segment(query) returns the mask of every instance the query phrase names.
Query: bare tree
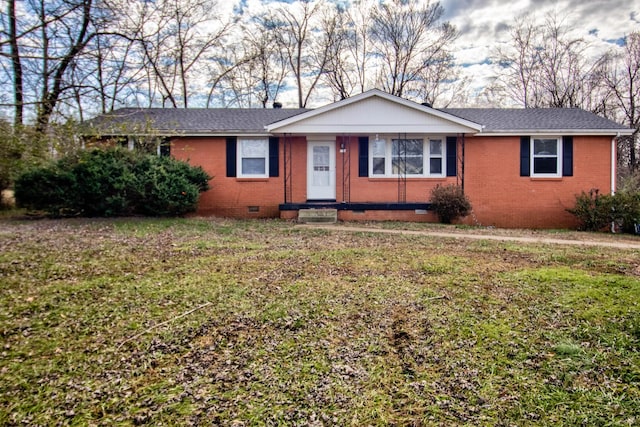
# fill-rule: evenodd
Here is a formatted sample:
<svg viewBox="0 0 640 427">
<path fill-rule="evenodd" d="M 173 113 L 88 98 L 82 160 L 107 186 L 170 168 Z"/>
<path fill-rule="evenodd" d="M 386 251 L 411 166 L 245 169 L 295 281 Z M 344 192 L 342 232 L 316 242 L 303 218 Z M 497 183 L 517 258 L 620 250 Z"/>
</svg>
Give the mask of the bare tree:
<svg viewBox="0 0 640 427">
<path fill-rule="evenodd" d="M 562 22 L 552 15 L 548 15 L 542 25 L 536 25 L 533 16 L 525 15 L 517 20 L 511 31 L 511 43 L 505 47 L 498 48 L 495 53 L 496 61 L 502 69 L 500 81 L 511 99 L 526 108 L 545 107 L 579 107 L 586 108 L 599 102 L 591 97 L 597 93 L 594 89 L 599 85 L 597 67 L 597 61 L 590 59 L 588 53 L 589 46 L 583 39 L 571 36 Z"/>
<path fill-rule="evenodd" d="M 349 21 L 347 21 L 349 31 L 346 32 L 347 39 L 346 46 L 355 65 L 354 67 L 356 80 L 356 85 L 355 89 L 362 93 L 370 87 L 373 83 L 369 78 L 368 71 L 372 65 L 372 43 L 370 37 L 371 12 L 375 4 L 367 0 L 355 2 L 349 10 Z"/>
<path fill-rule="evenodd" d="M 114 28 L 105 27 L 102 32 L 97 34 L 91 41 L 83 53 L 74 59 L 68 73 L 68 82 L 72 96 L 62 98 L 59 110 L 59 115 L 66 115 L 70 119 L 85 120 L 85 114 L 90 115 L 109 112 L 119 106 L 135 103 L 135 99 L 142 84 L 144 75 L 139 56 L 136 52 L 136 44 L 132 39 L 120 36 Z"/>
<path fill-rule="evenodd" d="M 526 108 L 532 107 L 539 104 L 537 97 L 540 93 L 536 90 L 534 79 L 538 74 L 541 63 L 535 39 L 537 29 L 532 20 L 525 16 L 517 19 L 511 30 L 511 44 L 506 47 L 498 47 L 495 54 L 496 61 L 503 70 L 502 77 L 502 86 L 511 98 Z"/>
<path fill-rule="evenodd" d="M 286 58 L 297 87 L 298 106 L 302 108 L 306 106 L 320 81 L 322 75 L 326 72 L 332 39 L 335 35 L 319 29 L 318 19 L 327 11 L 322 0 L 316 1 L 305 0 L 287 5 L 279 6 L 265 17 L 264 22 L 268 31 L 273 31 L 276 36 L 277 43 Z"/>
<path fill-rule="evenodd" d="M 257 25 L 254 16 L 251 21 L 242 26 L 242 41 L 237 48 L 240 52 L 236 54 L 235 66 L 224 78 L 230 98 L 229 103 L 233 105 L 252 107 L 256 103 L 265 109 L 270 102 L 276 101 L 278 95 L 284 86 L 284 81 L 288 71 L 288 63 L 283 50 L 273 48 L 277 45 L 275 34 L 271 31 L 265 31 L 265 23 L 258 19 Z"/>
<path fill-rule="evenodd" d="M 208 61 L 205 65 L 205 71 L 208 77 L 207 80 L 208 92 L 206 100 L 206 107 L 208 108 L 215 104 L 220 104 L 224 106 L 246 106 L 243 99 L 251 97 L 247 92 L 249 88 L 243 84 L 238 84 L 242 77 L 242 71 L 252 57 L 246 56 L 245 47 L 241 45 L 231 48 L 222 50 L 217 53 L 216 58 Z"/>
<path fill-rule="evenodd" d="M 8 55 L 2 50 L 2 55 L 10 57 L 14 103 L 14 124 L 18 127 L 24 124 L 27 107 L 34 117 L 38 133 L 44 133 L 61 100 L 71 88 L 68 79 L 73 63 L 97 33 L 97 23 L 103 19 L 104 15 L 96 9 L 95 0 L 28 0 L 23 3 L 23 13 L 17 14 L 15 0 L 10 0 L 7 4 L 6 19 L 8 23 L 2 43 L 10 46 Z"/>
<path fill-rule="evenodd" d="M 439 23 L 444 11 L 439 2 L 421 2 L 414 0 L 394 0 L 378 4 L 373 10 L 370 32 L 375 54 L 381 59 L 377 82 L 385 91 L 398 96 L 407 96 L 425 74 L 429 68 L 434 66 L 447 57 L 446 49 L 457 36 L 455 28 L 447 22 Z"/>
<path fill-rule="evenodd" d="M 215 1 L 201 0 L 159 0 L 155 2 L 144 2 L 136 13 L 132 15 L 132 28 L 136 30 L 135 39 L 139 44 L 143 57 L 153 79 L 149 86 L 156 86 L 161 95 L 163 106 L 188 107 L 192 93 L 190 84 L 202 76 L 201 62 L 215 55 L 215 50 L 221 48 L 233 22 L 220 19 L 215 11 L 219 6 Z"/>
<path fill-rule="evenodd" d="M 49 21 L 49 16 L 57 17 L 60 11 L 53 12 L 52 5 L 41 0 L 39 5 L 40 19 L 42 26 L 42 75 L 43 89 L 37 114 L 36 127 L 39 132 L 44 132 L 55 109 L 56 105 L 64 91 L 70 88 L 65 85 L 65 76 L 74 59 L 81 53 L 89 42 L 96 34 L 95 29 L 92 25 L 93 0 L 77 0 L 77 2 L 70 2 L 66 1 L 57 6 L 68 6 L 69 8 L 63 16 L 70 16 L 74 19 Z M 62 33 L 67 35 L 66 39 L 68 43 L 60 49 L 58 48 L 60 40 L 56 36 L 56 42 L 53 47 L 49 43 L 54 36 Z"/>
<path fill-rule="evenodd" d="M 580 107 L 584 105 L 585 87 L 585 82 L 591 79 L 591 68 L 586 59 L 586 43 L 580 38 L 573 38 L 568 36 L 566 28 L 555 17 L 550 15 L 546 21 L 543 33 L 544 48 L 540 53 L 542 73 L 540 83 L 542 91 L 548 95 L 548 104 L 552 107 Z"/>
<path fill-rule="evenodd" d="M 86 60 L 82 64 L 89 64 L 88 69 L 84 69 L 84 75 L 89 74 L 92 78 L 89 88 L 91 97 L 89 101 L 97 104 L 101 113 L 112 111 L 119 104 L 125 104 L 129 95 L 134 92 L 141 81 L 142 71 L 135 52 L 135 42 L 129 38 L 120 37 L 116 34 L 110 33 L 97 36 L 85 54 Z"/>
<path fill-rule="evenodd" d="M 630 137 L 621 138 L 620 151 L 620 157 L 633 173 L 638 170 L 638 148 L 640 137 L 640 32 L 634 32 L 626 37 L 622 52 L 607 54 L 604 58 L 603 77 L 610 94 L 610 101 L 618 114 L 618 118 L 635 131 Z"/>
<path fill-rule="evenodd" d="M 434 58 L 431 62 L 429 67 L 425 68 L 419 77 L 419 85 L 414 89 L 415 96 L 427 104 L 444 108 L 448 107 L 453 104 L 462 105 L 466 103 L 467 88 L 469 84 L 469 78 L 462 78 L 460 74 L 460 69 L 455 65 L 453 55 L 443 50 L 440 59 Z"/>
<path fill-rule="evenodd" d="M 357 86 L 355 62 L 349 57 L 348 44 L 355 42 L 354 32 L 349 26 L 349 22 L 345 13 L 341 12 L 337 12 L 322 19 L 322 24 L 323 32 L 334 35 L 329 40 L 327 64 L 324 76 L 324 80 L 331 89 L 335 100 L 345 99 L 352 95 L 354 88 Z"/>
</svg>

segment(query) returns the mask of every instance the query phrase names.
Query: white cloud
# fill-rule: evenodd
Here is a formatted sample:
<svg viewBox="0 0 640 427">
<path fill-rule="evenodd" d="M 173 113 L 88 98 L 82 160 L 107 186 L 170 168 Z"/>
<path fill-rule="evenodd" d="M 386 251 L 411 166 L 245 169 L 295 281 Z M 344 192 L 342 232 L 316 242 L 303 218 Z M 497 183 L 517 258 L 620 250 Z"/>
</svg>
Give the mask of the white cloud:
<svg viewBox="0 0 640 427">
<path fill-rule="evenodd" d="M 584 38 L 590 45 L 590 54 L 596 56 L 612 49 L 617 49 L 619 41 L 626 35 L 635 31 L 640 31 L 640 5 L 626 0 L 598 0 L 594 1 L 574 0 L 520 0 L 512 2 L 497 0 L 442 0 L 441 3 L 445 10 L 444 18 L 456 26 L 461 34 L 453 49 L 457 63 L 463 65 L 463 74 L 472 79 L 472 89 L 476 90 L 484 85 L 493 77 L 495 70 L 486 62 L 498 45 L 509 41 L 509 27 L 515 19 L 526 14 L 541 23 L 547 14 L 553 15 L 569 28 L 573 36 Z"/>
</svg>

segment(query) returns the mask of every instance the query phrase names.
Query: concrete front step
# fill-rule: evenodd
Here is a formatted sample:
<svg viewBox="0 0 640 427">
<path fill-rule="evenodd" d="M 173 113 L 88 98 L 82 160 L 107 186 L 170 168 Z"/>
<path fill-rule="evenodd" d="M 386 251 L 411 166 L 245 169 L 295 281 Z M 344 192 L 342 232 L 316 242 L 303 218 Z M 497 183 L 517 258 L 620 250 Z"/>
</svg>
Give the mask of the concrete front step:
<svg viewBox="0 0 640 427">
<path fill-rule="evenodd" d="M 300 209 L 298 213 L 298 221 L 304 223 L 337 223 L 337 209 L 326 208 L 318 209 L 310 208 L 312 209 Z"/>
</svg>

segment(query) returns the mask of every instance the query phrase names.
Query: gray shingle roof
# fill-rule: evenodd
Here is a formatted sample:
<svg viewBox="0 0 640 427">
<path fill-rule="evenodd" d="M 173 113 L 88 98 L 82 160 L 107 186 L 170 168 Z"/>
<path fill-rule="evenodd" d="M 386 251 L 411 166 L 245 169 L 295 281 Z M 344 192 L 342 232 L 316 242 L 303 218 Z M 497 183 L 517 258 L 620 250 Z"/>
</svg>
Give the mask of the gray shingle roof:
<svg viewBox="0 0 640 427">
<path fill-rule="evenodd" d="M 266 134 L 265 126 L 294 116 L 310 110 L 304 109 L 224 109 L 220 108 L 202 109 L 148 108 L 150 109 L 124 108 L 88 121 L 86 124 L 102 135 L 144 134 L 148 133 L 198 135 L 227 134 Z M 616 131 L 627 130 L 624 126 L 581 109 L 511 109 L 489 108 L 447 108 L 440 111 L 483 125 L 482 133 L 518 133 L 549 131 Z"/>
<path fill-rule="evenodd" d="M 268 124 L 288 118 L 308 110 L 302 109 L 227 109 L 215 108 L 211 109 L 199 108 L 180 109 L 172 108 L 150 108 L 146 109 L 128 108 L 123 108 L 108 114 L 97 117 L 86 124 L 103 134 L 115 134 L 138 133 L 143 133 L 146 129 L 161 133 L 167 132 L 189 134 L 187 135 L 232 133 L 265 133 L 264 127 Z"/>
<path fill-rule="evenodd" d="M 484 126 L 482 132 L 488 133 L 525 131 L 564 130 L 617 130 L 626 129 L 624 126 L 587 111 L 575 108 L 504 109 L 496 108 L 447 108 L 440 111 L 480 124 Z"/>
</svg>

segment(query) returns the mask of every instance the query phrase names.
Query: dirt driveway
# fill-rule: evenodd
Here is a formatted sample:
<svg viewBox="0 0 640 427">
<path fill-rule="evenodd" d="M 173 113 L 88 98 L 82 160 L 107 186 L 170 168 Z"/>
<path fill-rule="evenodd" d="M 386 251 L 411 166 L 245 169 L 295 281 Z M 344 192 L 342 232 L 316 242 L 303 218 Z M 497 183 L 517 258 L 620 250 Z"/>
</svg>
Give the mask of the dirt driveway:
<svg viewBox="0 0 640 427">
<path fill-rule="evenodd" d="M 461 239 L 482 240 L 489 240 L 511 242 L 533 243 L 567 245 L 607 247 L 625 249 L 640 249 L 640 240 L 632 236 L 628 236 L 591 233 L 580 233 L 580 238 L 574 238 L 577 233 L 569 233 L 563 238 L 549 237 L 549 233 L 543 232 L 517 230 L 519 231 L 493 229 L 489 230 L 475 229 L 471 232 L 466 232 L 462 230 L 448 232 L 429 230 L 389 229 L 373 227 L 335 224 L 310 223 L 296 225 L 300 227 L 313 228 L 334 231 L 380 233 L 430 236 Z M 528 233 L 532 235 L 524 235 L 520 233 Z"/>
</svg>

